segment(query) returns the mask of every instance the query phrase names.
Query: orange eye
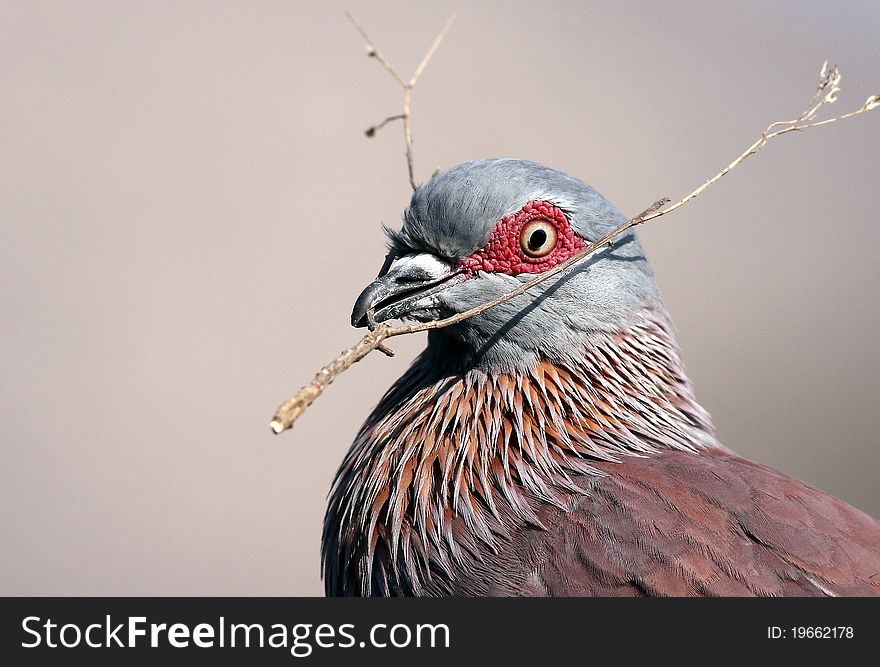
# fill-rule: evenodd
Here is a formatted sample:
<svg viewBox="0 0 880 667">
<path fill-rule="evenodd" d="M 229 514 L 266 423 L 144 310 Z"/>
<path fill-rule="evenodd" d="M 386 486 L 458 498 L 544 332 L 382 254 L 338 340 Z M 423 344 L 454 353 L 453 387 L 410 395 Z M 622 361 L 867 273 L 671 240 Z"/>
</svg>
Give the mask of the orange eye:
<svg viewBox="0 0 880 667">
<path fill-rule="evenodd" d="M 527 256 L 535 258 L 543 257 L 551 253 L 556 248 L 558 237 L 556 229 L 554 225 L 548 221 L 543 219 L 538 219 L 525 224 L 520 233 L 520 247 Z"/>
</svg>

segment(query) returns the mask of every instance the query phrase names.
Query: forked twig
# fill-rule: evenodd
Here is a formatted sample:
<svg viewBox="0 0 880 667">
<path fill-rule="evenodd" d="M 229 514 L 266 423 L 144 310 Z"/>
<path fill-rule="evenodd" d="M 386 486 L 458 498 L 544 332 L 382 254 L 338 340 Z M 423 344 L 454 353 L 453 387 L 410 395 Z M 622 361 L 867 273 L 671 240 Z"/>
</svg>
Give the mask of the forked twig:
<svg viewBox="0 0 880 667">
<path fill-rule="evenodd" d="M 643 212 L 622 224 L 566 261 L 535 277 L 508 293 L 474 308 L 441 320 L 393 327 L 387 323 L 377 325 L 354 346 L 346 350 L 327 366 L 321 369 L 310 384 L 305 386 L 293 397 L 279 407 L 270 425 L 276 434 L 291 427 L 299 416 L 339 374 L 374 350 L 384 346 L 382 341 L 395 336 L 437 329 L 454 325 L 518 296 L 548 279 L 560 273 L 606 246 L 611 246 L 616 238 L 633 227 L 663 216 L 687 204 L 749 157 L 759 152 L 771 139 L 789 133 L 825 125 L 870 111 L 880 106 L 880 95 L 873 95 L 858 109 L 829 119 L 815 120 L 820 108 L 836 102 L 841 76 L 836 66 L 829 69 L 827 61 L 822 68 L 816 93 L 804 112 L 796 119 L 771 123 L 761 134 L 759 138 L 727 166 L 694 190 L 671 205 L 668 198 L 661 199 Z"/>
<path fill-rule="evenodd" d="M 409 181 L 413 191 L 417 187 L 415 182 L 411 125 L 412 95 L 417 82 L 446 35 L 455 18 L 455 14 L 451 15 L 420 62 L 411 78 L 407 81 L 395 70 L 379 50 L 365 29 L 350 12 L 345 14 L 367 42 L 367 55 L 376 59 L 404 90 L 403 113 L 389 116 L 377 124 L 368 128 L 364 131 L 368 137 L 372 137 L 388 123 L 397 120 L 402 120 L 406 150 L 405 152 Z"/>
</svg>

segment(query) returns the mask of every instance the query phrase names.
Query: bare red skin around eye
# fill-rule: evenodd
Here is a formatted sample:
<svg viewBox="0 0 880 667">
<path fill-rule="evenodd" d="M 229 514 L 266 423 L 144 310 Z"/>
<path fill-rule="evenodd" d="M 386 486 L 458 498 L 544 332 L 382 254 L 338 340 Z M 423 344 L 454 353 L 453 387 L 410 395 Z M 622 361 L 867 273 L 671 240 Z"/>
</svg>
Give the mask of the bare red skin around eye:
<svg viewBox="0 0 880 667">
<path fill-rule="evenodd" d="M 545 201 L 531 201 L 519 211 L 503 218 L 496 224 L 489 241 L 483 248 L 460 261 L 458 266 L 471 273 L 478 270 L 513 275 L 524 273 L 538 274 L 548 270 L 584 249 L 586 245 L 585 241 L 575 234 L 563 212 L 557 207 Z M 542 218 L 555 226 L 558 236 L 557 245 L 551 253 L 542 257 L 530 257 L 521 248 L 519 239 L 522 228 L 528 223 Z"/>
</svg>

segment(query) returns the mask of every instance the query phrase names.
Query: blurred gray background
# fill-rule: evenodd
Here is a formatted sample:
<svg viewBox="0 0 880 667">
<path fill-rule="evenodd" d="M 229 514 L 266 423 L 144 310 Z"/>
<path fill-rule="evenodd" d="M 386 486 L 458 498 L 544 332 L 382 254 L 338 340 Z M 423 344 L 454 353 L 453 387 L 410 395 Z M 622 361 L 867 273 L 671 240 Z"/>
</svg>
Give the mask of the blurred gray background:
<svg viewBox="0 0 880 667">
<path fill-rule="evenodd" d="M 368 141 L 361 131 L 400 109 L 400 89 L 371 58 L 343 13 L 349 8 L 366 25 L 391 62 L 408 77 L 449 13 L 459 18 L 416 90 L 413 117 L 417 176 L 476 157 L 515 156 L 536 160 L 582 177 L 632 216 L 662 195 L 680 197 L 727 164 L 771 121 L 796 116 L 810 98 L 825 57 L 841 64 L 844 90 L 834 112 L 850 111 L 880 89 L 880 2 L 860 2 L 345 2 L 43 2 L 3 0 L 0 4 L 0 471 L 0 594 L 207 595 L 320 594 L 318 541 L 326 495 L 335 470 L 366 413 L 424 344 L 423 337 L 395 340 L 396 359 L 374 354 L 339 379 L 289 433 L 273 438 L 267 425 L 275 407 L 359 335 L 347 323 L 353 299 L 378 270 L 385 252 L 380 222 L 397 223 L 409 195 L 399 125 Z M 880 516 L 880 289 L 878 285 L 880 110 L 849 121 L 779 139 L 691 205 L 640 232 L 679 330 L 687 366 L 725 444 L 748 457 L 781 469 Z"/>
</svg>

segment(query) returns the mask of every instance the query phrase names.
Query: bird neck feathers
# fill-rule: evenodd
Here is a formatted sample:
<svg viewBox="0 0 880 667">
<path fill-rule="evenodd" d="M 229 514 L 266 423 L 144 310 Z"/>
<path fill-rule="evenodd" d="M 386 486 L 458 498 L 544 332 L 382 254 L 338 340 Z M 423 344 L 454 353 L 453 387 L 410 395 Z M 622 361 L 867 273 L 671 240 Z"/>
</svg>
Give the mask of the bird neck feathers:
<svg viewBox="0 0 880 667">
<path fill-rule="evenodd" d="M 449 592 L 452 571 L 482 544 L 497 550 L 516 525 L 541 525 L 533 510 L 534 502 L 562 503 L 566 494 L 577 491 L 576 476 L 600 474 L 590 462 L 615 460 L 628 455 L 646 455 L 668 449 L 691 451 L 718 446 L 708 414 L 696 402 L 665 317 L 645 317 L 625 332 L 601 336 L 568 365 L 541 362 L 524 374 L 491 374 L 476 368 L 457 374 L 442 373 L 422 355 L 384 397 L 362 429 L 338 473 L 325 522 L 324 565 L 327 591 L 356 595 L 435 592 Z"/>
</svg>

